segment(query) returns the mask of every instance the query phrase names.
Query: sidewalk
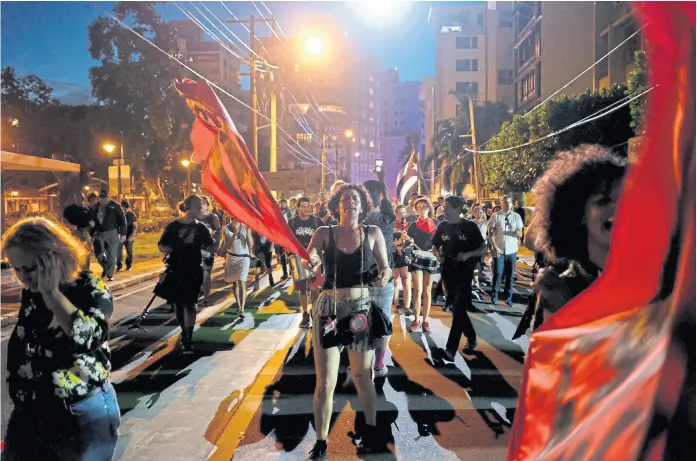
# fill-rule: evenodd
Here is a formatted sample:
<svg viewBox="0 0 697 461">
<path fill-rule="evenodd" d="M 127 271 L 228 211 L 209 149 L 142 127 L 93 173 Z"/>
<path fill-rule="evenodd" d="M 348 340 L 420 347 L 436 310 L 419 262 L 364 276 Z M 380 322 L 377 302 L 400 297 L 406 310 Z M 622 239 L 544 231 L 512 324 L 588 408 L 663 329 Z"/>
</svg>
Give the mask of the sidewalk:
<svg viewBox="0 0 697 461">
<path fill-rule="evenodd" d="M 114 275 L 114 281 L 110 282 L 103 279 L 112 294 L 117 293 L 127 288 L 150 280 L 155 281 L 164 272 L 165 268 L 161 258 L 134 263 L 131 271 L 116 272 Z M 0 316 L 3 326 L 14 323 L 20 306 L 20 286 L 18 282 L 14 280 L 9 269 L 3 269 L 1 281 L 2 285 L 2 289 L 0 297 Z M 101 266 L 93 260 L 90 266 L 90 270 L 98 276 L 101 274 Z M 216 258 L 213 270 L 216 271 L 222 268 L 224 262 L 223 258 Z"/>
</svg>

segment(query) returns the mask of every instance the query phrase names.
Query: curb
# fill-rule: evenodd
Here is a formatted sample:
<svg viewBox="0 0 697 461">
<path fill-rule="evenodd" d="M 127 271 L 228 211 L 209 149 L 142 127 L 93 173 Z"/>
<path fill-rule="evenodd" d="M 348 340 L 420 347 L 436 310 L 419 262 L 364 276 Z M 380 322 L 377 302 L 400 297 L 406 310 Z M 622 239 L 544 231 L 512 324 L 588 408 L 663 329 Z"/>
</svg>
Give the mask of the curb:
<svg viewBox="0 0 697 461">
<path fill-rule="evenodd" d="M 164 272 L 166 268 L 163 267 L 152 272 L 139 275 L 133 277 L 122 281 L 117 281 L 111 284 L 106 284 L 109 291 L 112 295 L 132 286 L 137 285 L 141 283 L 159 278 Z M 12 325 L 16 323 L 19 310 L 2 315 L 0 319 L 2 326 Z M 212 271 L 217 272 L 223 268 L 224 261 L 220 261 L 215 263 Z"/>
</svg>

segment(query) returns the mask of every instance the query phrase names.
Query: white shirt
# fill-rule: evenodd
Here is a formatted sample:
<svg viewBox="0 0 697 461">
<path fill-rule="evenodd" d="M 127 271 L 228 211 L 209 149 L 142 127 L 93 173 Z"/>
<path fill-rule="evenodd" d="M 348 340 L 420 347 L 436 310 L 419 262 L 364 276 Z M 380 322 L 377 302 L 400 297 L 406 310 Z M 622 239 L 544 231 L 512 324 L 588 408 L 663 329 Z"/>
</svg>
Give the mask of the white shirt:
<svg viewBox="0 0 697 461">
<path fill-rule="evenodd" d="M 522 219 L 520 215 L 511 210 L 507 212 L 501 211 L 493 214 L 489 221 L 488 227 L 490 235 L 493 236 L 497 247 L 502 250 L 504 255 L 517 254 L 519 247 L 519 238 L 515 235 L 504 235 L 503 231 L 522 231 L 524 226 Z"/>
</svg>

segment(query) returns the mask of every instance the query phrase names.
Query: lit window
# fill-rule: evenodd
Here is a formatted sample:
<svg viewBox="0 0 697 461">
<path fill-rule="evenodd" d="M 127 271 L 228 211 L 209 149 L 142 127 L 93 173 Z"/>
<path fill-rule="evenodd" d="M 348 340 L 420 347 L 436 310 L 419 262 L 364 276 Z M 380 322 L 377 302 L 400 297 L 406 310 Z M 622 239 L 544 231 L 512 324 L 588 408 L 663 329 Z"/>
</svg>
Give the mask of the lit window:
<svg viewBox="0 0 697 461">
<path fill-rule="evenodd" d="M 374 95 L 374 90 L 371 88 L 369 88 L 369 93 L 371 96 Z"/>
<path fill-rule="evenodd" d="M 443 34 L 457 32 L 461 33 L 462 31 L 462 27 L 461 25 L 457 25 L 453 24 L 455 25 L 445 25 L 441 26 L 440 34 L 441 33 Z"/>
<path fill-rule="evenodd" d="M 304 133 L 296 133 L 296 141 L 300 144 L 310 144 L 312 140 L 312 136 L 310 134 Z"/>
<path fill-rule="evenodd" d="M 369 101 L 369 108 L 373 108 L 373 102 L 371 101 Z"/>
<path fill-rule="evenodd" d="M 374 141 L 371 140 L 369 143 L 369 145 L 371 148 L 375 147 Z"/>
</svg>

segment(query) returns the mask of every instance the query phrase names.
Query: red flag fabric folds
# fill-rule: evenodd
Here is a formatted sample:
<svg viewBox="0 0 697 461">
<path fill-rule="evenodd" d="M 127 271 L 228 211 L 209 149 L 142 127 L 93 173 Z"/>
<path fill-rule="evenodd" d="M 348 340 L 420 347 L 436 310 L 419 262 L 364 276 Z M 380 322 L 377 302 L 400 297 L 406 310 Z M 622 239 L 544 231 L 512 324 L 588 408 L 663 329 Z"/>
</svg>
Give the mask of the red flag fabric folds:
<svg viewBox="0 0 697 461">
<path fill-rule="evenodd" d="M 288 226 L 255 163 L 247 147 L 226 110 L 206 81 L 197 82 L 187 79 L 176 83 L 177 90 L 186 100 L 189 107 L 196 117 L 191 135 L 191 141 L 194 149 L 193 162 L 203 164 L 202 187 L 214 197 L 228 213 L 250 228 L 282 247 L 308 260 L 309 256 L 305 248 L 296 238 Z"/>
<path fill-rule="evenodd" d="M 513 430 L 506 455 L 509 461 L 533 460 L 658 460 L 663 456 L 668 427 L 681 393 L 689 354 L 677 335 L 678 327 L 687 318 L 695 318 L 695 3 L 643 2 L 635 4 L 635 12 L 642 23 L 648 43 L 649 85 L 657 85 L 650 95 L 647 107 L 646 138 L 637 164 L 629 172 L 618 208 L 607 266 L 598 281 L 548 320 L 531 337 Z M 660 210 L 656 218 L 646 218 L 646 210 Z"/>
</svg>

